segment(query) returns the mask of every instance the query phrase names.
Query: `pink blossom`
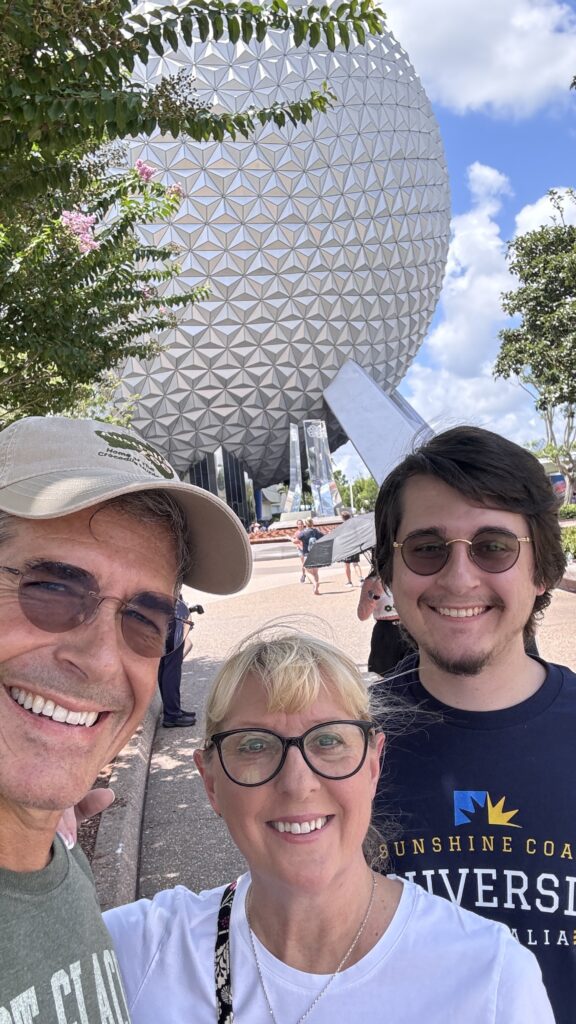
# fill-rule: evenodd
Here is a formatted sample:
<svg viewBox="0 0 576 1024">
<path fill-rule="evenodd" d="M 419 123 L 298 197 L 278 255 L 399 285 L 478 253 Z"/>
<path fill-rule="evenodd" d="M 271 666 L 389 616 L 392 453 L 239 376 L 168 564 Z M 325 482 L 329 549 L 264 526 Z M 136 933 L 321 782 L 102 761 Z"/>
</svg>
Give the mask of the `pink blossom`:
<svg viewBox="0 0 576 1024">
<path fill-rule="evenodd" d="M 99 242 L 93 237 L 93 227 L 97 219 L 95 215 L 88 215 L 76 210 L 70 211 L 63 211 L 61 217 L 61 223 L 77 238 L 79 248 L 82 253 L 86 253 L 99 248 Z"/>
<path fill-rule="evenodd" d="M 135 170 L 141 179 L 146 182 L 150 181 L 156 172 L 154 168 L 142 161 L 143 160 L 138 159 L 135 163 Z"/>
<path fill-rule="evenodd" d="M 174 183 L 168 187 L 167 191 L 167 195 L 171 197 L 176 197 L 180 199 L 184 198 L 185 193 L 182 187 L 179 183 Z"/>
</svg>

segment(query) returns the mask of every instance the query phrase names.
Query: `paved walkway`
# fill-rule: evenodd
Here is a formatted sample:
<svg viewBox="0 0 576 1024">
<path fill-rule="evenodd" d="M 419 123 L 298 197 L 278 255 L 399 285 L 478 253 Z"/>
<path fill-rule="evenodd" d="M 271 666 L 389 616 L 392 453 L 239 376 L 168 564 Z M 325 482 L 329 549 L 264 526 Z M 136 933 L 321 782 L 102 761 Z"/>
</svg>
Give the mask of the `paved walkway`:
<svg viewBox="0 0 576 1024">
<path fill-rule="evenodd" d="M 158 694 L 137 734 L 115 761 L 110 782 L 116 793 L 116 805 L 102 816 L 92 864 L 101 905 L 105 908 L 127 902 L 138 896 L 151 896 L 160 889 L 181 883 L 197 891 L 231 879 L 244 868 L 222 822 L 214 815 L 208 803 L 191 755 L 201 739 L 200 728 L 164 730 L 159 723 L 161 704 Z M 337 565 L 321 571 L 321 596 L 313 596 L 311 584 L 300 584 L 300 563 L 294 551 L 276 544 L 267 551 L 259 551 L 250 585 L 238 597 L 218 598 L 187 591 L 190 603 L 200 603 L 206 608 L 194 630 L 194 646 L 183 669 L 182 706 L 196 709 L 200 723 L 208 687 L 226 653 L 251 631 L 276 618 L 324 636 L 345 649 L 363 669 L 366 665 L 372 622 L 359 622 L 356 615 L 359 587 L 346 587 L 343 567 Z M 576 593 L 557 590 L 539 631 L 538 640 L 543 657 L 576 668 Z"/>
</svg>

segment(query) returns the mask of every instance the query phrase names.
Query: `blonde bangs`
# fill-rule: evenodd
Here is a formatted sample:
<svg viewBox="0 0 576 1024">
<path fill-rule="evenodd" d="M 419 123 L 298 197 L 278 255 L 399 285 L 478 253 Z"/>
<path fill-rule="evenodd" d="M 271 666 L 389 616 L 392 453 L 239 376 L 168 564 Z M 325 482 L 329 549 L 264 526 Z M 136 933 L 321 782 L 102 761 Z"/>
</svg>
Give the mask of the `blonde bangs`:
<svg viewBox="0 0 576 1024">
<path fill-rule="evenodd" d="M 267 710 L 271 712 L 296 713 L 308 708 L 324 695 L 335 697 L 341 703 L 344 714 L 352 719 L 371 719 L 368 690 L 355 664 L 347 655 L 322 639 L 302 633 L 271 626 L 246 638 L 238 650 L 228 658 L 215 679 L 208 699 L 206 713 L 206 742 L 213 733 L 220 731 L 235 697 L 243 682 L 250 676 L 261 683 L 267 699 Z"/>
</svg>

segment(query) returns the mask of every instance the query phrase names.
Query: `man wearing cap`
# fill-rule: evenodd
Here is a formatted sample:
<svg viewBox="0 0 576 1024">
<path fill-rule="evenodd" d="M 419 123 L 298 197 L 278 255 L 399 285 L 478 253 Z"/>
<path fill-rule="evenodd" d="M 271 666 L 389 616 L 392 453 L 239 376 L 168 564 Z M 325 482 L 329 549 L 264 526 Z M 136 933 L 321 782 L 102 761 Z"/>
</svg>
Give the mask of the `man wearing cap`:
<svg viewBox="0 0 576 1024">
<path fill-rule="evenodd" d="M 123 1024 L 129 1020 L 111 940 L 102 923 L 87 863 L 79 850 L 68 851 L 55 832 L 62 810 L 80 800 L 100 770 L 125 744 L 139 724 L 155 691 L 160 656 L 168 652 L 169 636 L 187 632 L 187 608 L 176 599 L 181 583 L 217 594 L 235 593 L 247 583 L 250 571 L 249 545 L 242 524 L 225 504 L 209 492 L 182 482 L 160 454 L 131 431 L 88 420 L 29 418 L 0 431 L 0 920 L 0 1024 L 67 1024 Z M 171 630 L 175 618 L 182 621 L 182 629 Z"/>
</svg>

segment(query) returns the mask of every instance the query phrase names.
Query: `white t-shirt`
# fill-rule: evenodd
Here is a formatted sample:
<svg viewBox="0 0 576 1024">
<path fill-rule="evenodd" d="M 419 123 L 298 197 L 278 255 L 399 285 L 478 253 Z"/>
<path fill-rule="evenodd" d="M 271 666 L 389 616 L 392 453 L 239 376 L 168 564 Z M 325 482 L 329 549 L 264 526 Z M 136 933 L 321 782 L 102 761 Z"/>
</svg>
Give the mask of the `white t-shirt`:
<svg viewBox="0 0 576 1024">
<path fill-rule="evenodd" d="M 425 892 L 420 886 L 403 879 L 403 891 L 395 916 L 383 936 L 363 959 L 338 974 L 310 1015 L 310 1024 L 363 1024 L 367 1021 L 394 1024 L 555 1024 L 535 957 L 512 937 L 508 929 Z M 111 932 L 123 975 L 133 1024 L 216 1024 L 214 966 L 217 914 L 224 887 L 196 894 L 181 886 L 158 894 L 152 901 L 144 900 L 105 913 L 105 922 Z M 231 970 L 235 1024 L 271 1024 L 255 964 L 245 914 L 245 899 L 250 875 L 243 875 L 235 893 L 231 918 Z M 295 1024 L 325 985 L 329 975 L 312 975 L 287 967 L 254 939 L 271 1002 L 279 1024 Z"/>
<path fill-rule="evenodd" d="M 373 617 L 376 621 L 389 620 L 398 620 L 399 616 L 395 606 L 393 596 L 391 592 L 387 587 L 383 587 L 382 593 L 378 599 L 374 601 Z"/>
</svg>

